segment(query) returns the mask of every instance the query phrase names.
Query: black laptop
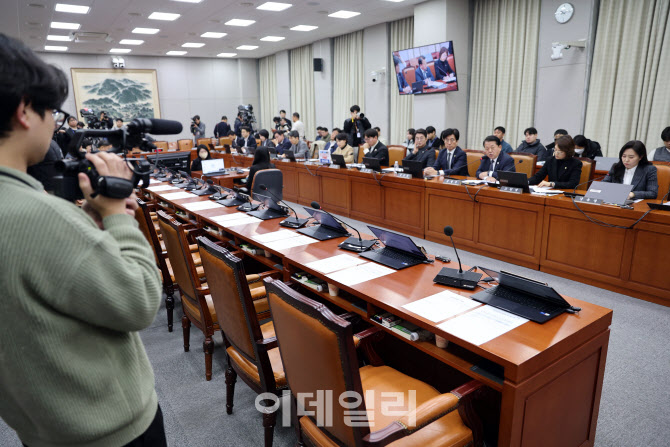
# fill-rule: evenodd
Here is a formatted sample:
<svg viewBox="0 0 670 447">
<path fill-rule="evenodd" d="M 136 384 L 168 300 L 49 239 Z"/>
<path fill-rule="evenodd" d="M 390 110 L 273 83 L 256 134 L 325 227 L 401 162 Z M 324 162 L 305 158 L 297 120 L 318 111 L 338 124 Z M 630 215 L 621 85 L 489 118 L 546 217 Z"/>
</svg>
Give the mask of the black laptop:
<svg viewBox="0 0 670 447">
<path fill-rule="evenodd" d="M 669 211 L 670 211 L 670 205 L 665 204 L 661 203 L 653 203 L 649 202 L 647 203 L 648 207 L 652 210 Z"/>
<path fill-rule="evenodd" d="M 364 157 L 363 159 L 363 163 L 365 167 L 373 170 L 381 173 L 381 169 L 380 160 L 376 158 L 372 157 Z"/>
<path fill-rule="evenodd" d="M 332 165 L 333 164 L 338 165 L 342 168 L 347 168 L 347 166 L 343 155 L 337 154 L 331 154 Z"/>
<path fill-rule="evenodd" d="M 284 152 L 285 158 L 286 158 L 292 162 L 296 162 L 294 151 L 290 150 L 285 150 Z"/>
<path fill-rule="evenodd" d="M 427 159 L 422 161 L 416 160 L 409 160 L 403 159 L 402 164 L 403 172 L 411 174 L 413 178 L 423 178 L 424 176 L 423 171 L 425 167 Z"/>
<path fill-rule="evenodd" d="M 259 194 L 255 193 L 253 194 L 254 200 L 261 202 L 264 205 L 265 209 L 259 209 L 246 213 L 252 216 L 256 217 L 262 220 L 266 220 L 285 217 L 288 216 L 287 210 L 276 202 L 273 198 Z"/>
<path fill-rule="evenodd" d="M 544 283 L 503 271 L 499 272 L 480 267 L 478 268 L 495 280 L 499 285 L 487 289 L 471 296 L 475 300 L 496 307 L 538 323 L 544 323 L 572 308 L 571 305 L 559 294 L 555 290 Z"/>
<path fill-rule="evenodd" d="M 319 223 L 318 225 L 308 227 L 297 230 L 298 232 L 321 241 L 336 238 L 350 236 L 350 233 L 338 222 L 331 216 L 323 211 L 310 208 L 304 208 L 307 213 Z"/>
<path fill-rule="evenodd" d="M 629 200 L 629 195 L 633 188 L 633 185 L 629 185 L 617 183 L 594 181 L 589 188 L 585 196 L 586 198 L 593 199 L 600 199 L 605 203 L 613 204 L 622 206 L 633 202 Z"/>
<path fill-rule="evenodd" d="M 501 187 L 504 186 L 522 188 L 524 193 L 530 193 L 528 178 L 526 173 L 522 173 L 506 171 L 498 171 L 499 182 Z"/>
<path fill-rule="evenodd" d="M 412 93 L 416 94 L 419 93 L 423 93 L 424 91 L 424 87 L 425 85 L 423 81 L 420 81 L 412 83 Z"/>
<path fill-rule="evenodd" d="M 416 265 L 430 261 L 427 257 L 415 243 L 407 236 L 370 226 L 368 226 L 375 236 L 380 241 L 386 246 L 384 248 L 363 252 L 360 256 L 397 270 Z"/>
</svg>

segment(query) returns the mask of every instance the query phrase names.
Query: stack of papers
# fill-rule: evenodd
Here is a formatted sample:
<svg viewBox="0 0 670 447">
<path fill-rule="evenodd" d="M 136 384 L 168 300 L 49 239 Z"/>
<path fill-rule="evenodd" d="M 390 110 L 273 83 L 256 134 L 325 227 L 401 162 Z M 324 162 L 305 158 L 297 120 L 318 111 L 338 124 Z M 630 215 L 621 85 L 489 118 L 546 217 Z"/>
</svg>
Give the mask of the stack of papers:
<svg viewBox="0 0 670 447">
<path fill-rule="evenodd" d="M 199 201 L 201 202 L 196 202 L 184 204 L 183 207 L 190 211 L 195 211 L 211 209 L 218 208 L 225 208 L 224 206 L 211 201 Z"/>
<path fill-rule="evenodd" d="M 435 323 L 443 321 L 454 316 L 475 308 L 482 305 L 480 303 L 447 290 L 439 293 L 411 303 L 403 306 L 401 306 L 407 310 Z"/>
<path fill-rule="evenodd" d="M 363 258 L 346 254 L 343 254 L 311 262 L 305 265 L 311 269 L 326 274 L 363 264 L 368 262 Z"/>
<path fill-rule="evenodd" d="M 261 243 L 267 243 L 276 241 L 283 240 L 300 236 L 300 234 L 294 231 L 286 230 L 280 230 L 259 235 L 252 236 L 252 240 L 253 239 Z"/>
<path fill-rule="evenodd" d="M 340 284 L 350 286 L 375 279 L 384 276 L 394 273 L 396 270 L 391 269 L 381 265 L 371 262 L 368 262 L 361 264 L 332 273 L 327 275 L 327 277 Z"/>
<path fill-rule="evenodd" d="M 550 187 L 529 186 L 529 188 L 532 193 L 544 195 L 548 195 L 563 194 L 564 191 L 560 190 L 551 189 Z"/>
<path fill-rule="evenodd" d="M 480 345 L 489 341 L 529 321 L 500 309 L 485 305 L 457 317 L 451 319 L 437 326 L 439 328 L 451 334 L 475 345 Z"/>
<path fill-rule="evenodd" d="M 476 180 L 468 179 L 470 180 L 465 180 L 461 183 L 468 185 L 478 185 L 488 183 L 484 180 Z"/>
<path fill-rule="evenodd" d="M 193 194 L 188 192 L 177 192 L 175 193 L 164 194 L 162 199 L 169 200 L 175 200 L 189 198 L 193 198 L 198 197 Z"/>
<path fill-rule="evenodd" d="M 150 184 L 153 184 L 162 183 L 162 181 L 157 179 L 152 179 L 154 178 L 150 179 Z"/>
<path fill-rule="evenodd" d="M 179 188 L 173 185 L 163 185 L 159 186 L 151 186 L 147 188 L 146 189 L 150 191 L 157 192 L 172 190 L 179 190 Z"/>
<path fill-rule="evenodd" d="M 270 249 L 277 251 L 285 249 L 293 248 L 319 242 L 321 242 L 317 240 L 303 235 L 299 235 L 296 237 L 287 238 L 265 243 L 265 246 Z"/>
<path fill-rule="evenodd" d="M 225 228 L 231 227 L 233 226 L 244 225 L 263 222 L 262 220 L 252 216 L 242 213 L 233 213 L 220 216 L 213 217 L 212 220 L 221 226 Z"/>
</svg>

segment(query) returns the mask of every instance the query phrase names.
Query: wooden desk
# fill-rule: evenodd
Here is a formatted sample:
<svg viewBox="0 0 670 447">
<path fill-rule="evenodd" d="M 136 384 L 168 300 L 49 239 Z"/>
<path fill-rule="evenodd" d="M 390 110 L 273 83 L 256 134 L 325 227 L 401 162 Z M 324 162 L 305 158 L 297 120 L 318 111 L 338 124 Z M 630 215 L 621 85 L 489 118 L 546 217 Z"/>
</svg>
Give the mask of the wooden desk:
<svg viewBox="0 0 670 447">
<path fill-rule="evenodd" d="M 402 306 L 448 288 L 433 283 L 432 279 L 443 265 L 421 265 L 394 272 L 388 276 L 351 286 L 336 283 L 342 291 L 335 297 L 306 288 L 304 292 L 357 314 L 372 324 L 370 317 L 381 310 L 388 311 L 450 340 L 448 348 L 443 350 L 428 342 L 409 342 L 386 328 L 387 333 L 459 372 L 483 382 L 500 397 L 500 405 L 497 409 L 498 446 L 547 446 L 554 447 L 593 446 L 606 360 L 612 311 L 577 299 L 566 297 L 570 303 L 583 309 L 578 315 L 564 314 L 542 325 L 529 322 L 480 346 L 474 345 L 439 329 L 432 322 L 405 310 Z M 215 236 L 222 239 L 232 239 L 237 243 L 245 241 L 270 252 L 270 257 L 249 255 L 269 267 L 281 267 L 285 281 L 296 271 L 305 271 L 325 279 L 324 275 L 307 268 L 309 262 L 344 253 L 336 247 L 341 240 L 330 240 L 284 250 L 273 250 L 252 238 L 256 235 L 278 230 L 278 218 L 255 224 L 232 227 Z M 214 228 L 218 227 L 212 217 L 237 212 L 234 208 L 218 208 L 188 213 L 187 220 Z M 502 383 L 476 372 L 470 368 L 482 357 L 504 368 Z M 186 210 L 183 204 L 209 200 L 195 197 L 168 202 L 171 208 Z M 433 194 L 437 199 L 462 193 L 443 186 Z M 518 205 L 522 208 L 541 206 L 536 197 Z M 494 199 L 496 192 L 482 191 L 478 197 Z M 460 295 L 469 296 L 469 292 L 451 288 Z M 165 193 L 150 193 L 160 200 Z M 477 206 L 486 207 L 490 205 L 484 200 Z"/>
</svg>

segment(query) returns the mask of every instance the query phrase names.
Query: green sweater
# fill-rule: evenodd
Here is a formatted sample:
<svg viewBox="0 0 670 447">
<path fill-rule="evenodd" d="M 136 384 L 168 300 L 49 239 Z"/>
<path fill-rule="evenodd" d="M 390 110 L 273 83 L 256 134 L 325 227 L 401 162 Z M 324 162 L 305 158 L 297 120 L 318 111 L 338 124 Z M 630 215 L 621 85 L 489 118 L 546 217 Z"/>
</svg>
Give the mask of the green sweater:
<svg viewBox="0 0 670 447">
<path fill-rule="evenodd" d="M 0 326 L 0 417 L 16 431 L 21 441 L 31 447 L 122 446 L 142 434 L 154 419 L 157 408 L 153 371 L 138 332 L 152 323 L 160 304 L 161 285 L 151 248 L 130 215 L 114 215 L 103 220 L 105 231 L 101 231 L 90 217 L 74 205 L 44 192 L 40 183 L 26 174 L 0 166 L 0 300 L 3 316 Z"/>
</svg>

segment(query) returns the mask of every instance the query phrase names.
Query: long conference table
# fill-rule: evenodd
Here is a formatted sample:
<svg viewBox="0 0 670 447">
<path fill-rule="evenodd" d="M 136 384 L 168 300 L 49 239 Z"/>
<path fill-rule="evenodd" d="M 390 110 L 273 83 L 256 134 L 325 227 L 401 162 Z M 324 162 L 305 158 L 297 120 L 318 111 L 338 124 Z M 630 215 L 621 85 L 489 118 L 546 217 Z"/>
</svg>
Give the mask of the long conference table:
<svg viewBox="0 0 670 447">
<path fill-rule="evenodd" d="M 473 293 L 432 283 L 434 278 L 444 264 L 437 262 L 410 267 L 379 278 L 352 285 L 336 281 L 311 268 L 308 263 L 347 253 L 336 246 L 342 239 L 319 242 L 292 248 L 276 249 L 255 239 L 259 235 L 279 231 L 278 219 L 227 227 L 217 217 L 240 212 L 233 208 L 220 207 L 197 211 L 189 210 L 191 203 L 209 201 L 207 197 L 192 196 L 174 200 L 164 197 L 176 190 L 152 191 L 144 188 L 143 193 L 183 221 L 201 226 L 213 237 L 239 246 L 244 243 L 260 248 L 262 254 L 245 254 L 267 267 L 281 270 L 285 281 L 290 281 L 295 272 L 307 272 L 340 288 L 337 296 L 314 290 L 299 282 L 294 283 L 305 293 L 350 312 L 373 324 L 372 316 L 381 312 L 388 312 L 448 340 L 447 348 L 439 348 L 431 341 L 410 341 L 380 325 L 390 339 L 407 350 L 393 348 L 393 354 L 406 366 L 423 375 L 440 370 L 437 380 L 447 382 L 449 374 L 428 364 L 425 359 L 457 374 L 479 380 L 487 386 L 488 404 L 482 411 L 486 433 L 493 433 L 493 442 L 502 447 L 517 446 L 576 447 L 592 446 L 594 442 L 613 311 L 575 298 L 565 297 L 571 304 L 582 309 L 578 314 L 563 314 L 542 325 L 529 321 L 483 344 L 475 344 L 440 328 L 432 321 L 407 310 L 403 306 L 446 290 L 468 297 Z M 377 212 L 372 220 L 419 235 L 427 228 L 433 229 L 426 207 L 438 206 L 427 197 L 443 202 L 453 195 L 465 202 L 456 189 L 435 187 L 434 191 L 414 180 L 392 181 L 390 176 L 375 180 L 372 176 L 353 172 L 308 168 L 292 163 L 277 163 L 285 174 L 285 198 L 299 201 L 319 200 L 331 210 L 363 219 Z M 535 198 L 528 198 L 515 207 L 541 220 L 542 200 Z M 465 203 L 448 212 L 447 218 L 455 213 L 474 214 L 474 206 Z M 527 224 L 522 219 L 513 219 L 503 224 L 503 231 Z M 492 192 L 482 191 L 479 197 L 481 206 L 496 199 Z M 449 223 L 461 226 L 469 221 L 466 215 Z M 496 215 L 498 205 L 490 211 L 479 211 L 486 218 Z M 395 202 L 408 199 L 412 212 Z M 355 199 L 356 192 L 373 196 L 366 200 Z M 413 353 L 420 353 L 424 361 L 417 362 Z M 376 204 L 372 209 L 364 209 L 363 203 Z M 473 237 L 472 233 L 459 236 L 463 240 Z M 392 216 L 392 225 L 383 219 Z"/>
</svg>

